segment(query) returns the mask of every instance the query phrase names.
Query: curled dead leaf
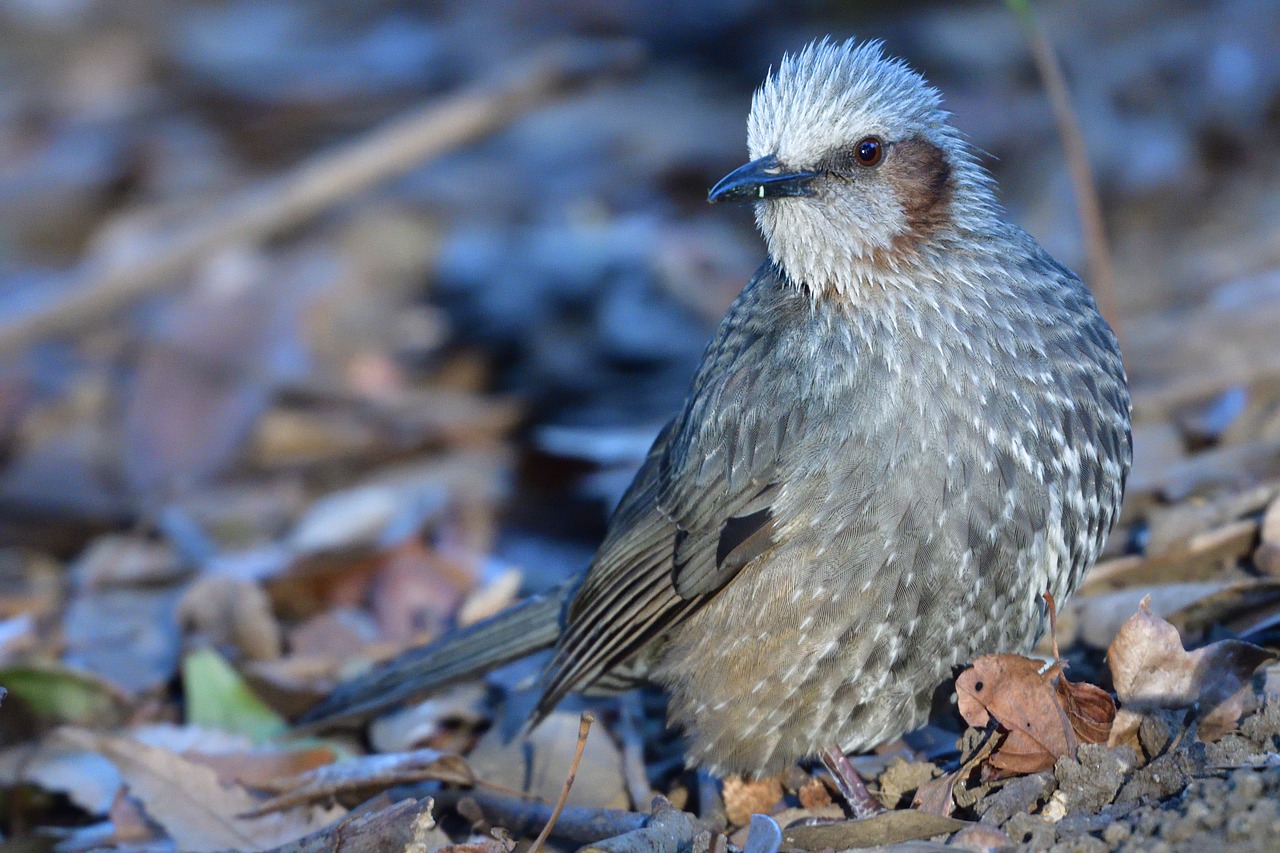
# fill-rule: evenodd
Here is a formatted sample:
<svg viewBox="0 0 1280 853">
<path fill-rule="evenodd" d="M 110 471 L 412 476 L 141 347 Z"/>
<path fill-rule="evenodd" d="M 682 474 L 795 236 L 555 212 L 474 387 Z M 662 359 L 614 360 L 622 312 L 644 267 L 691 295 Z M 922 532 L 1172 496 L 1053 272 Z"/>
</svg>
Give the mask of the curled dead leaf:
<svg viewBox="0 0 1280 853">
<path fill-rule="evenodd" d="M 1081 743 L 1105 743 L 1117 712 L 1115 702 L 1108 692 L 1092 684 L 1071 682 L 1061 673 L 1055 684 L 1055 690 L 1076 735 Z"/>
<path fill-rule="evenodd" d="M 1002 654 L 983 656 L 957 678 L 958 709 L 962 716 L 971 726 L 984 727 L 993 719 L 1007 734 L 1003 743 L 988 759 L 989 765 L 1004 775 L 1032 773 L 1051 766 L 1058 756 L 1072 754 L 1078 743 L 1049 676 L 1056 676 L 1062 667 L 1055 664 L 1042 674 L 1041 662 L 1021 655 Z"/>
<path fill-rule="evenodd" d="M 958 709 L 970 726 L 985 727 L 993 719 L 1006 735 L 986 763 L 1000 775 L 1016 775 L 1036 772 L 1052 767 L 1057 758 L 1066 755 L 1073 756 L 1080 742 L 1103 742 L 1109 733 L 1115 708 L 1108 694 L 1093 685 L 1072 683 L 1063 676 L 1064 664 L 1057 662 L 1045 667 L 1041 661 L 1020 655 L 1001 654 L 983 656 L 957 678 Z"/>
<path fill-rule="evenodd" d="M 1261 647 L 1234 640 L 1219 641 L 1192 652 L 1186 652 L 1176 628 L 1150 610 L 1148 597 L 1139 603 L 1138 611 L 1123 624 L 1109 648 L 1107 657 L 1121 708 L 1115 719 L 1108 742 L 1112 746 L 1124 743 L 1137 746 L 1136 734 L 1145 714 L 1158 709 L 1198 708 L 1199 737 L 1206 741 L 1216 740 L 1234 728 L 1252 695 L 1250 680 L 1257 667 L 1275 656 Z"/>
</svg>

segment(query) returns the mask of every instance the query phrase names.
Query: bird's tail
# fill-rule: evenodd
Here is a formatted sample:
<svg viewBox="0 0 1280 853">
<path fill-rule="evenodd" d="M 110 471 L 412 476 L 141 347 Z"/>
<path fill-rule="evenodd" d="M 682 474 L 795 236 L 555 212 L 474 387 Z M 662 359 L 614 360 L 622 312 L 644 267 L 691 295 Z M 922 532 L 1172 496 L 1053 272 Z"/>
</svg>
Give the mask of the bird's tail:
<svg viewBox="0 0 1280 853">
<path fill-rule="evenodd" d="M 505 664 L 554 645 L 561 632 L 561 616 L 570 591 L 561 588 L 541 596 L 534 596 L 494 616 L 421 647 L 410 650 L 336 687 L 330 695 L 308 711 L 299 721 L 299 728 L 312 730 L 361 719 L 399 703 L 434 692 L 454 683 L 484 674 Z"/>
</svg>

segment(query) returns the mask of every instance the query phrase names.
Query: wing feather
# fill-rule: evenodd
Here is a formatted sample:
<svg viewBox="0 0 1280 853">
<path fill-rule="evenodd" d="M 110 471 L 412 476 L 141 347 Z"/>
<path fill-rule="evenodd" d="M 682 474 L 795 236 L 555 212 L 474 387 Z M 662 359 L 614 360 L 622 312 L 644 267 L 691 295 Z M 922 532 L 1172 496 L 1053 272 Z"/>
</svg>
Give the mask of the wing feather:
<svg viewBox="0 0 1280 853">
<path fill-rule="evenodd" d="M 584 688 L 636 655 L 645 645 L 684 619 L 747 565 L 774 546 L 778 523 L 772 504 L 780 488 L 790 423 L 798 422 L 784 404 L 774 411 L 757 403 L 795 379 L 761 369 L 773 363 L 768 351 L 803 307 L 803 297 L 784 283 L 776 269 L 767 264 L 758 272 L 728 314 L 709 347 L 682 413 L 661 432 L 611 521 L 609 533 L 567 611 L 567 623 L 537 711 L 543 716 L 567 693 Z"/>
</svg>

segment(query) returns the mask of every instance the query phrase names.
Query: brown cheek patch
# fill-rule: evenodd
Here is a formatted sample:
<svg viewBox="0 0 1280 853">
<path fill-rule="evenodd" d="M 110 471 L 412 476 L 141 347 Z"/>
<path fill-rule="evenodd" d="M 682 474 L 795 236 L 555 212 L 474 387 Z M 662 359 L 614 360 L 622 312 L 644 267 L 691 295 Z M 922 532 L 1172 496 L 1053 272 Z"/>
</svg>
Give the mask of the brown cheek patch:
<svg viewBox="0 0 1280 853">
<path fill-rule="evenodd" d="M 903 208 L 910 230 L 902 237 L 914 240 L 923 239 L 948 223 L 951 215 L 950 206 L 953 188 L 951 169 L 942 150 L 934 144 L 922 138 L 914 137 L 895 143 L 891 158 L 884 165 L 889 179 Z"/>
</svg>

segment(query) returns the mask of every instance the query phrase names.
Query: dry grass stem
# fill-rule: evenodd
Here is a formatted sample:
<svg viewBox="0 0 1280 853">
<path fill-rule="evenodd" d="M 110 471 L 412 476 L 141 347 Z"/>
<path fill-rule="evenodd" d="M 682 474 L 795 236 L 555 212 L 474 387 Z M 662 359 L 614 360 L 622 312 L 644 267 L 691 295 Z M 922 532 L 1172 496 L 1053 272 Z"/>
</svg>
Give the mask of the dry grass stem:
<svg viewBox="0 0 1280 853">
<path fill-rule="evenodd" d="M 565 806 L 581 760 L 591 725 L 595 719 L 591 711 L 584 711 L 581 717 L 577 742 L 573 758 L 559 799 L 548 821 L 527 853 L 539 853 L 542 846 L 549 837 L 559 817 Z"/>
<path fill-rule="evenodd" d="M 540 52 L 492 80 L 478 82 L 460 92 L 396 118 L 337 150 L 316 155 L 284 174 L 234 194 L 211 207 L 186 224 L 169 229 L 158 215 L 154 227 L 125 226 L 114 230 L 133 232 L 119 240 L 104 239 L 105 250 L 90 254 L 72 275 L 73 283 L 61 298 L 0 326 L 0 353 L 13 351 L 103 320 L 136 298 L 171 284 L 194 262 L 220 248 L 243 241 L 256 242 L 291 229 L 347 199 L 510 124 L 523 115 L 582 86 L 586 82 L 635 63 L 638 53 L 630 44 L 568 42 Z"/>
</svg>

